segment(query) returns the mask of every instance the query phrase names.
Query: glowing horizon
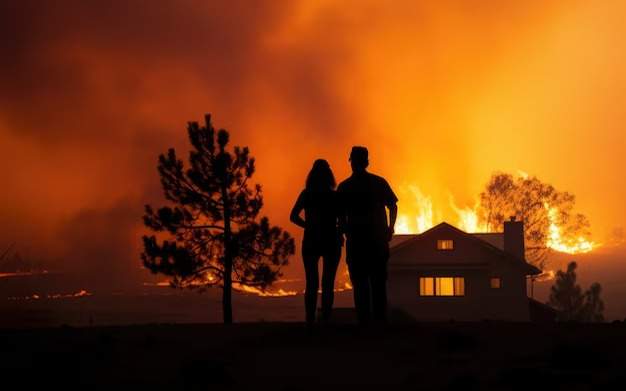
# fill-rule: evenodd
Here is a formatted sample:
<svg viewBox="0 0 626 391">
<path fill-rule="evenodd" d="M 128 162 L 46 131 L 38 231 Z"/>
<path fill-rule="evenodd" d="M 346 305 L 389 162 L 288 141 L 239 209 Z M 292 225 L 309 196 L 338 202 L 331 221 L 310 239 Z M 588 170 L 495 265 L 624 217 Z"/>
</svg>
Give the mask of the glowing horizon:
<svg viewBox="0 0 626 391">
<path fill-rule="evenodd" d="M 50 270 L 70 269 L 100 282 L 103 271 L 115 276 L 114 283 L 128 275 L 142 282 L 139 255 L 142 205 L 162 200 L 156 169 L 156 156 L 175 146 L 183 157 L 189 149 L 184 130 L 187 122 L 212 112 L 215 125 L 230 130 L 233 144 L 249 146 L 258 166 L 254 180 L 264 186 L 264 214 L 300 239 L 301 231 L 289 223 L 288 213 L 315 158 L 327 158 L 339 181 L 349 175 L 348 153 L 352 145 L 366 145 L 370 151 L 371 171 L 387 178 L 400 198 L 399 230 L 420 230 L 444 219 L 466 230 L 483 229 L 473 213 L 476 196 L 494 171 L 524 171 L 577 196 L 576 209 L 590 218 L 594 243 L 623 242 L 626 208 L 622 167 L 626 166 L 626 113 L 620 103 L 626 101 L 626 51 L 621 37 L 626 33 L 624 2 L 507 2 L 488 0 L 477 2 L 363 2 L 304 1 L 259 3 L 257 8 L 217 1 L 210 4 L 180 2 L 176 7 L 109 4 L 107 11 L 78 0 L 63 8 L 45 3 L 32 7 L 16 5 L 11 12 L 0 13 L 0 25 L 4 36 L 0 78 L 0 146 L 4 152 L 0 210 L 5 222 L 0 228 L 2 241 L 15 242 L 26 257 L 43 261 Z M 551 247 L 584 252 L 595 244 L 561 242 L 557 225 L 551 231 Z M 301 276 L 302 266 L 298 255 L 286 271 L 287 276 Z M 419 189 L 423 211 L 414 210 L 415 189 Z"/>
</svg>

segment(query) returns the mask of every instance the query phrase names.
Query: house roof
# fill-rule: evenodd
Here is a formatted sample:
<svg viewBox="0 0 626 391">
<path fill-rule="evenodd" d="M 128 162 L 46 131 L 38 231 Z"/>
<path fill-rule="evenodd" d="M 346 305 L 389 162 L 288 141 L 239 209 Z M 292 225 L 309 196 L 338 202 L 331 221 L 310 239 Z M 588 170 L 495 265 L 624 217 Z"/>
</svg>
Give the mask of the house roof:
<svg viewBox="0 0 626 391">
<path fill-rule="evenodd" d="M 503 233 L 468 233 L 459 229 L 448 223 L 443 222 L 420 234 L 406 234 L 394 235 L 390 243 L 390 250 L 392 254 L 399 249 L 404 247 L 409 244 L 419 240 L 427 234 L 445 227 L 451 228 L 463 236 L 500 255 L 511 261 L 519 264 L 525 268 L 527 275 L 534 275 L 541 274 L 541 270 L 534 266 L 528 263 L 525 259 L 521 259 L 505 251 L 504 250 L 504 240 Z"/>
<path fill-rule="evenodd" d="M 504 233 L 470 233 L 470 235 L 487 242 L 492 245 L 504 251 Z"/>
<path fill-rule="evenodd" d="M 414 234 L 394 234 L 389 244 L 389 246 L 392 250 L 399 245 L 416 237 L 420 235 Z"/>
</svg>

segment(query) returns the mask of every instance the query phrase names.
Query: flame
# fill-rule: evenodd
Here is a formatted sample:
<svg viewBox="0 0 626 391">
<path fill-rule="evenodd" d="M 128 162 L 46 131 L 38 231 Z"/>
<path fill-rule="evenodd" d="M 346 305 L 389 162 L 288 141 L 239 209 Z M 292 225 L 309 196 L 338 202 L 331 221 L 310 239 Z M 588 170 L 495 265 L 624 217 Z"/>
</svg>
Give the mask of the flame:
<svg viewBox="0 0 626 391">
<path fill-rule="evenodd" d="M 349 271 L 347 269 L 343 271 L 342 276 L 337 283 L 337 287 L 334 290 L 334 292 L 340 292 L 349 291 L 353 289 L 350 279 Z"/>
<path fill-rule="evenodd" d="M 550 281 L 555 279 L 556 273 L 554 270 L 546 270 L 548 271 L 544 271 L 540 274 L 534 277 L 534 280 L 538 282 L 543 282 Z"/>
<path fill-rule="evenodd" d="M 396 223 L 396 231 L 400 234 L 421 233 L 433 227 L 433 204 L 430 196 L 425 196 L 417 186 L 411 185 L 408 188 L 414 197 L 416 212 L 412 220 L 407 214 L 399 214 Z"/>
<path fill-rule="evenodd" d="M 479 219 L 477 211 L 479 206 L 478 202 L 475 203 L 473 208 L 467 207 L 458 208 L 452 196 L 450 196 L 450 205 L 452 209 L 456 212 L 458 218 L 457 223 L 458 228 L 466 232 L 472 233 L 481 232 L 489 232 L 487 224 L 483 222 Z"/>
<path fill-rule="evenodd" d="M 340 286 L 333 289 L 334 292 L 337 293 L 348 291 L 350 291 L 353 289 L 352 284 L 348 281 L 347 281 L 342 284 L 340 284 Z M 323 292 L 320 290 L 322 289 L 318 290 L 318 294 L 319 293 Z M 305 291 L 301 292 L 304 293 L 304 292 Z"/>
<path fill-rule="evenodd" d="M 598 244 L 588 240 L 581 236 L 574 238 L 567 239 L 562 237 L 560 228 L 557 224 L 558 218 L 558 209 L 549 205 L 548 203 L 543 204 L 548 211 L 548 217 L 550 222 L 547 246 L 552 249 L 561 252 L 571 254 L 588 253 L 598 246 Z"/>
<path fill-rule="evenodd" d="M 409 225 L 409 217 L 403 214 L 397 217 L 395 228 L 395 232 L 399 234 L 410 234 L 411 232 Z"/>
<path fill-rule="evenodd" d="M 434 218 L 432 198 L 423 194 L 417 186 L 410 186 L 408 187 L 415 197 L 415 201 L 417 212 L 412 218 L 407 214 L 399 214 L 396 223 L 396 227 L 395 231 L 399 234 L 419 234 L 433 227 L 435 219 Z M 480 221 L 477 211 L 478 207 L 478 202 L 475 203 L 474 207 L 458 207 L 454 201 L 453 197 L 450 195 L 450 205 L 457 215 L 457 226 L 466 232 L 489 232 L 488 225 Z"/>
<path fill-rule="evenodd" d="M 51 299 L 58 299 L 77 298 L 81 298 L 86 297 L 94 295 L 86 290 L 82 289 L 76 293 L 66 294 L 48 294 L 44 296 L 37 294 L 33 294 L 29 296 L 12 296 L 7 298 L 7 300 L 28 300 Z"/>
<path fill-rule="evenodd" d="M 168 287 L 172 286 L 169 280 L 163 280 L 165 281 L 160 281 L 156 283 L 149 282 L 145 282 L 141 285 L 146 286 L 167 287 Z"/>
<path fill-rule="evenodd" d="M 93 295 L 89 292 L 83 289 L 81 289 L 81 290 L 75 293 L 71 294 L 67 294 L 63 295 L 64 294 L 59 294 L 47 295 L 47 298 L 50 299 L 71 298 L 77 298 L 91 296 Z"/>
<path fill-rule="evenodd" d="M 16 272 L 12 272 L 0 273 L 0 278 L 15 277 L 28 276 L 44 274 L 48 274 L 49 273 L 46 269 L 42 271 L 36 272 L 29 272 L 31 271 L 26 272 L 22 272 L 20 271 Z"/>
<path fill-rule="evenodd" d="M 273 291 L 260 289 L 256 287 L 233 283 L 232 287 L 235 291 L 252 294 L 262 297 L 286 297 L 298 295 L 298 292 L 294 290 L 286 290 L 281 288 Z M 170 287 L 171 285 L 170 280 L 164 280 L 156 283 L 144 282 L 142 286 Z M 210 273 L 206 273 L 204 277 L 209 283 L 213 281 L 217 278 Z M 283 279 L 276 282 L 281 283 L 298 281 L 300 280 L 294 279 L 291 280 Z M 194 283 L 194 286 L 204 286 L 204 282 L 200 281 Z"/>
<path fill-rule="evenodd" d="M 259 288 L 255 287 L 238 284 L 233 284 L 233 289 L 240 292 L 254 294 L 261 297 L 287 297 L 294 296 L 298 294 L 298 292 L 294 290 L 285 290 L 281 288 L 276 291 L 263 290 Z"/>
<path fill-rule="evenodd" d="M 396 232 L 399 234 L 419 234 L 433 227 L 433 205 L 431 197 L 423 194 L 417 186 L 408 186 L 415 197 L 416 208 L 417 212 L 413 215 L 404 213 L 399 215 L 396 224 Z M 573 254 L 588 253 L 600 245 L 582 236 L 571 238 L 562 237 L 561 230 L 558 224 L 558 209 L 547 204 L 544 204 L 548 212 L 548 217 L 550 222 L 547 242 L 546 243 L 547 247 L 559 252 Z M 466 232 L 472 233 L 481 232 L 492 232 L 488 224 L 480 219 L 477 212 L 479 205 L 477 201 L 473 207 L 466 206 L 462 207 L 457 206 L 452 196 L 450 196 L 450 206 L 456 214 L 456 223 L 457 227 Z M 519 170 L 519 174 L 522 178 L 529 175 Z"/>
</svg>

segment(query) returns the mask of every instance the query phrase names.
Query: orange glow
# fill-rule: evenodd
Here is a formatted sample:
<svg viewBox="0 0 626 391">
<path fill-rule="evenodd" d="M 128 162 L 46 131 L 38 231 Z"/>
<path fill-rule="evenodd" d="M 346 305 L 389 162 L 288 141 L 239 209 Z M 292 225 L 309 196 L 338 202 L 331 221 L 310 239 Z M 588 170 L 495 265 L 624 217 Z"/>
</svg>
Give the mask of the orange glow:
<svg viewBox="0 0 626 391">
<path fill-rule="evenodd" d="M 259 288 L 255 287 L 238 284 L 233 284 L 233 289 L 240 292 L 245 293 L 253 294 L 262 297 L 286 297 L 298 295 L 298 291 L 294 290 L 286 290 L 282 289 L 274 290 L 263 290 Z"/>
<path fill-rule="evenodd" d="M 209 2 L 183 2 L 170 10 L 162 5 L 108 4 L 107 12 L 97 13 L 97 5 L 76 4 L 71 13 L 51 2 L 40 2 L 36 14 L 18 3 L 0 17 L 7 38 L 0 81 L 0 146 L 4 167 L 0 200 L 0 248 L 14 241 L 29 248 L 31 257 L 51 270 L 75 271 L 96 281 L 132 278 L 138 284 L 147 279 L 139 267 L 142 205 L 162 199 L 156 172 L 156 157 L 172 145 L 184 157 L 189 149 L 184 131 L 185 123 L 211 111 L 216 124 L 231 131 L 233 144 L 249 146 L 258 163 L 255 179 L 264 186 L 264 213 L 300 240 L 303 232 L 289 222 L 288 212 L 300 191 L 314 158 L 327 158 L 339 181 L 350 175 L 349 148 L 358 143 L 370 148 L 370 171 L 386 177 L 400 198 L 397 233 L 419 233 L 444 220 L 468 231 L 486 231 L 474 214 L 474 197 L 494 171 L 515 172 L 519 167 L 577 196 L 577 208 L 592 221 L 594 235 L 603 244 L 610 233 L 624 227 L 626 183 L 623 179 L 626 112 L 626 52 L 624 48 L 626 1 L 369 1 L 311 1 L 265 2 L 254 7 L 233 7 L 227 0 Z M 552 226 L 548 245 L 560 251 L 583 252 L 596 248 L 598 244 L 564 241 L 557 225 Z M 284 271 L 289 278 L 302 278 L 304 268 L 298 255 Z M 401 184 L 419 184 L 400 192 Z"/>
<path fill-rule="evenodd" d="M 474 233 L 485 232 L 489 232 L 488 225 L 480 220 L 479 219 L 477 211 L 478 207 L 478 203 L 475 204 L 473 208 L 467 207 L 457 207 L 452 197 L 450 197 L 450 205 L 456 213 L 458 217 L 457 222 L 457 227 L 462 230 L 466 232 Z"/>
<path fill-rule="evenodd" d="M 67 294 L 48 294 L 44 295 L 34 294 L 27 296 L 19 297 L 21 296 L 12 296 L 7 298 L 7 300 L 15 301 L 18 300 L 31 300 L 50 299 L 54 300 L 59 299 L 68 299 L 88 297 L 94 295 L 86 290 L 83 289 L 75 293 Z"/>
<path fill-rule="evenodd" d="M 410 188 L 415 195 L 415 201 L 417 205 L 417 215 L 411 215 L 403 213 L 399 213 L 396 229 L 397 234 L 419 234 L 430 228 L 432 228 L 435 224 L 432 218 L 433 214 L 433 205 L 431 201 L 431 197 L 423 195 L 417 186 L 410 186 Z M 598 243 L 588 240 L 583 237 L 571 238 L 566 238 L 561 235 L 561 229 L 557 223 L 558 210 L 546 204 L 545 206 L 548 211 L 548 217 L 550 221 L 548 238 L 546 243 L 547 247 L 559 252 L 571 254 L 587 253 L 599 247 Z M 486 222 L 480 220 L 477 212 L 478 204 L 475 204 L 473 208 L 467 207 L 458 207 L 455 203 L 453 197 L 449 197 L 449 206 L 456 214 L 456 224 L 457 228 L 469 233 L 491 232 Z M 416 224 L 411 225 L 410 221 L 415 221 Z"/>
<path fill-rule="evenodd" d="M 398 213 L 397 224 L 395 231 L 399 234 L 421 233 L 433 227 L 433 208 L 432 199 L 422 193 L 419 187 L 412 185 L 407 187 L 410 199 L 405 202 L 410 205 L 408 206 L 415 211 L 412 215 L 402 213 Z"/>
<path fill-rule="evenodd" d="M 588 240 L 583 237 L 580 237 L 569 239 L 562 237 L 560 228 L 556 222 L 557 220 L 558 210 L 546 204 L 545 206 L 548 211 L 548 217 L 550 221 L 548 241 L 547 242 L 547 246 L 554 250 L 565 253 L 572 254 L 587 253 L 600 246 L 596 243 Z"/>
<path fill-rule="evenodd" d="M 45 271 L 37 272 L 16 272 L 0 273 L 0 278 L 18 277 L 23 276 L 30 276 L 40 274 L 48 274 L 48 271 L 43 270 Z"/>
</svg>

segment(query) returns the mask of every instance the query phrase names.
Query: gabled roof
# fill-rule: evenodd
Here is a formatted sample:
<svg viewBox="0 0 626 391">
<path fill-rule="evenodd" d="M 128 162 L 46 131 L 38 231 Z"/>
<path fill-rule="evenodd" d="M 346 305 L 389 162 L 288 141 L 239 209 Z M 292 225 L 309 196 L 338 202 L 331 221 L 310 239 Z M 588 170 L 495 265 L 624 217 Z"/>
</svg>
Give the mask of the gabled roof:
<svg viewBox="0 0 626 391">
<path fill-rule="evenodd" d="M 394 234 L 390 242 L 389 241 L 389 246 L 392 250 L 399 245 L 407 241 L 410 241 L 420 235 L 414 234 Z"/>
<path fill-rule="evenodd" d="M 492 245 L 504 251 L 504 233 L 469 233 L 473 236 L 487 242 Z"/>
<path fill-rule="evenodd" d="M 462 236 L 505 258 L 510 261 L 518 264 L 526 269 L 527 275 L 534 275 L 541 274 L 541 270 L 534 266 L 528 263 L 525 259 L 521 259 L 505 251 L 504 252 L 503 233 L 480 233 L 474 234 L 463 231 L 446 222 L 443 222 L 420 234 L 414 234 L 394 235 L 390 243 L 390 250 L 392 254 L 399 249 L 404 247 L 411 243 L 418 241 L 430 233 L 446 228 L 451 229 L 458 233 Z"/>
</svg>

